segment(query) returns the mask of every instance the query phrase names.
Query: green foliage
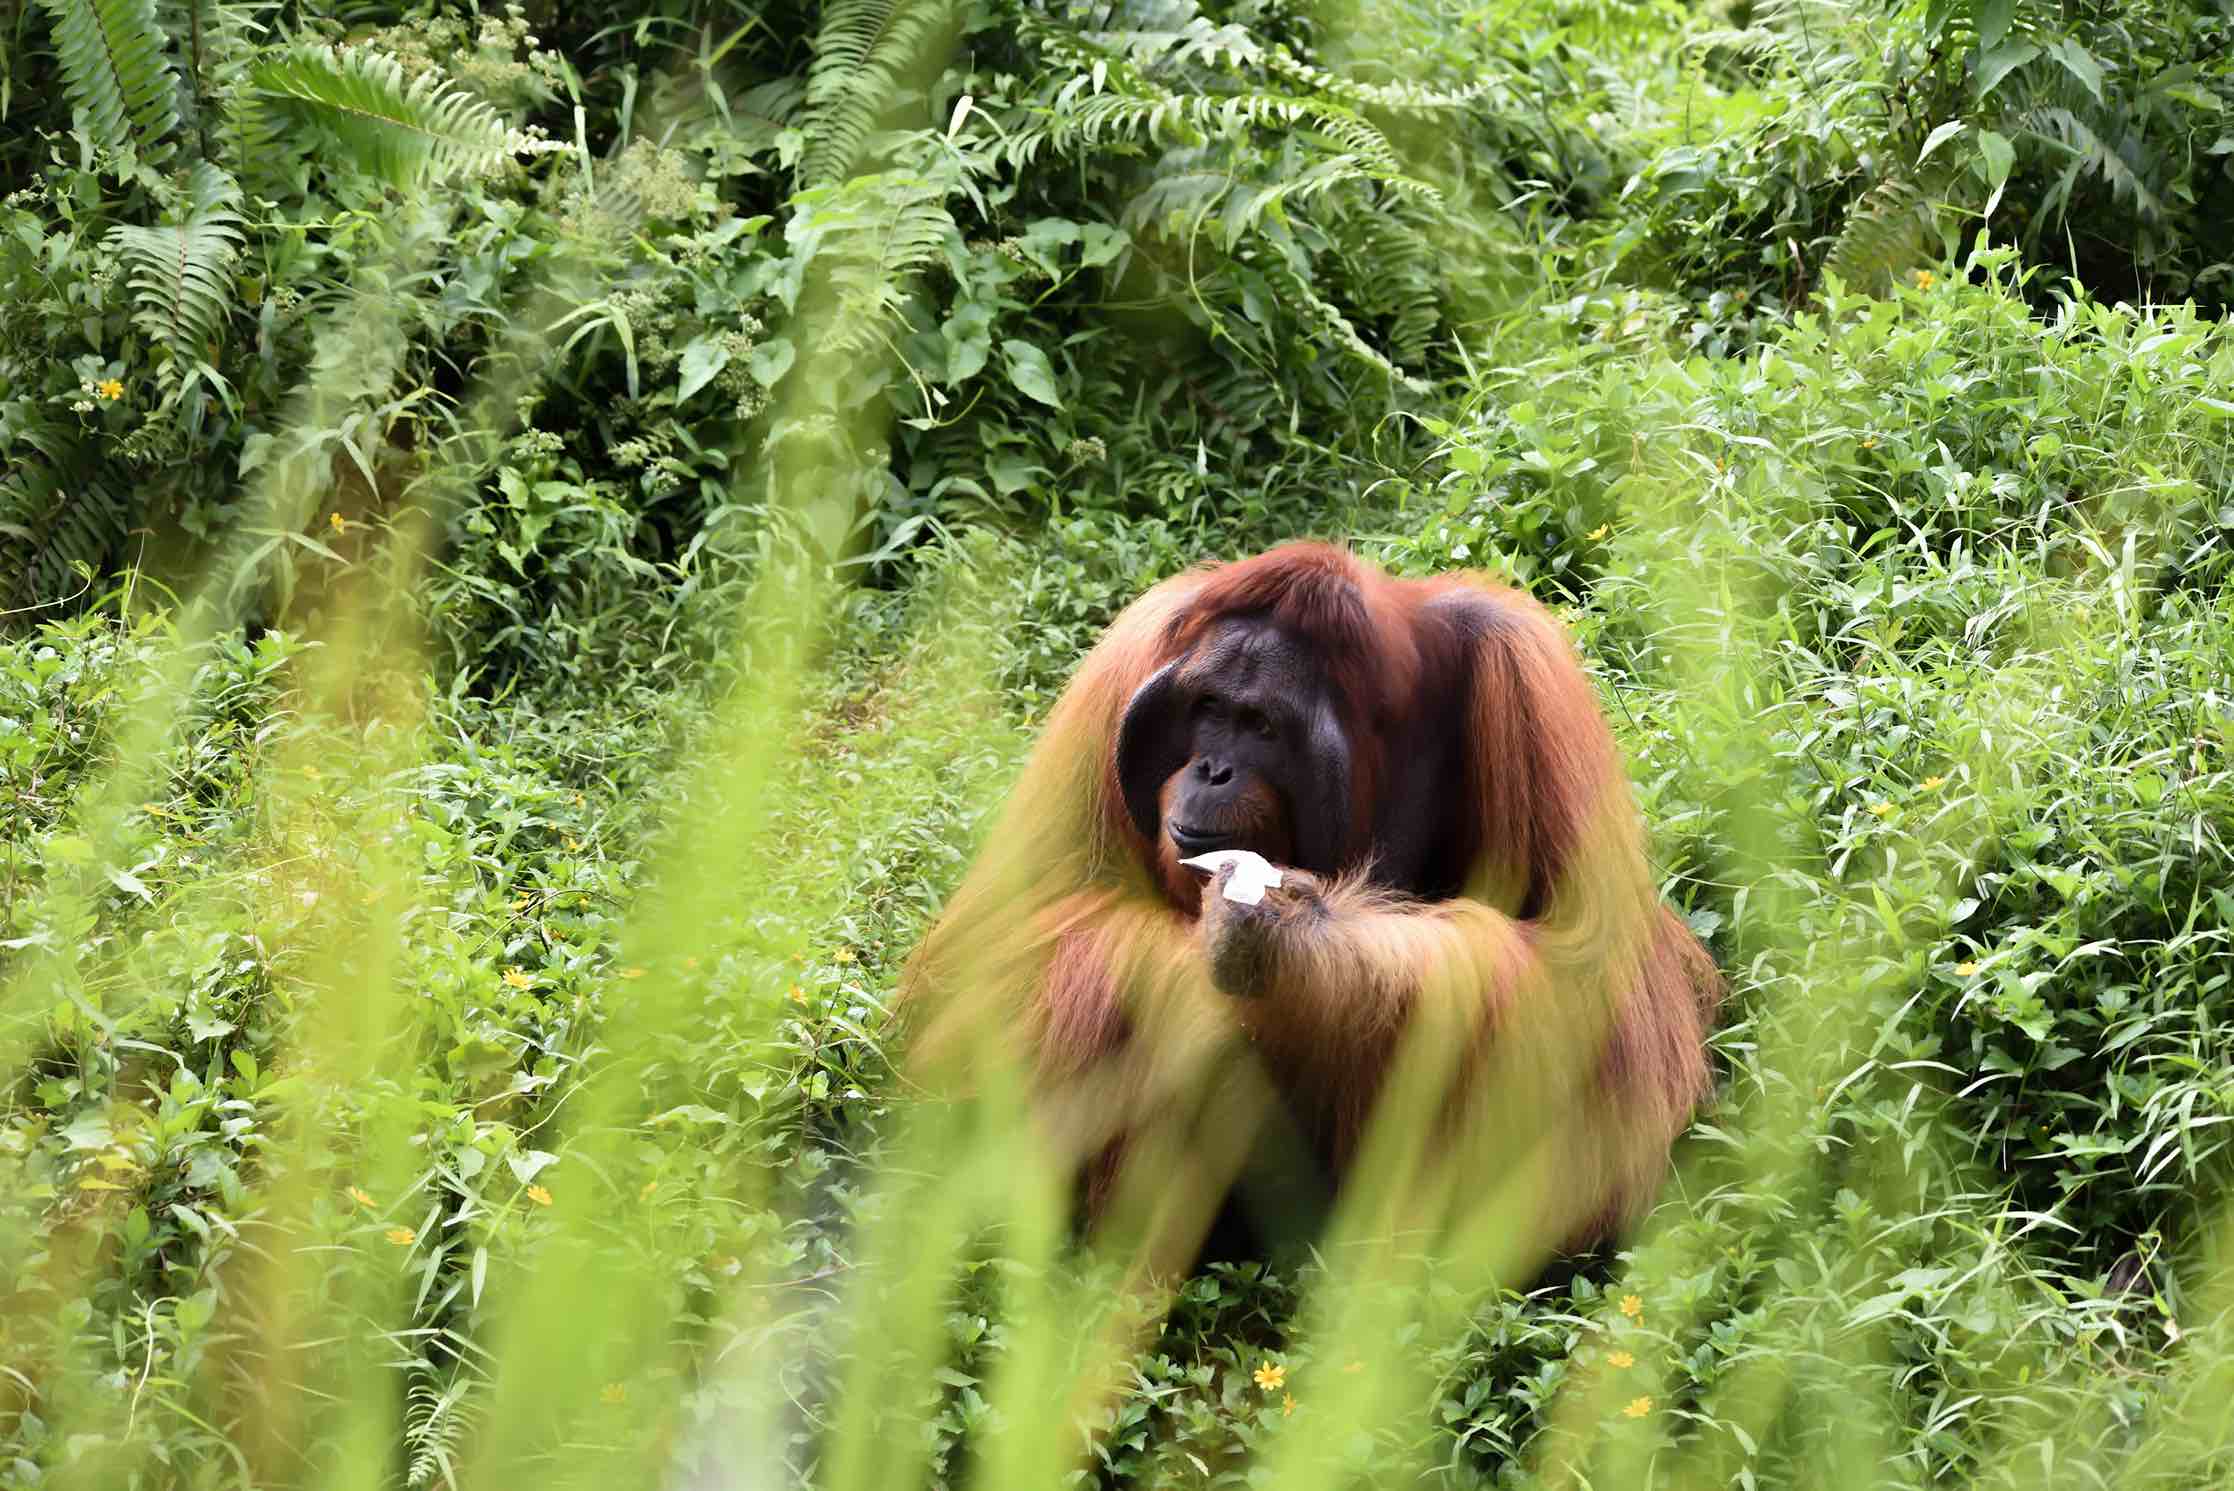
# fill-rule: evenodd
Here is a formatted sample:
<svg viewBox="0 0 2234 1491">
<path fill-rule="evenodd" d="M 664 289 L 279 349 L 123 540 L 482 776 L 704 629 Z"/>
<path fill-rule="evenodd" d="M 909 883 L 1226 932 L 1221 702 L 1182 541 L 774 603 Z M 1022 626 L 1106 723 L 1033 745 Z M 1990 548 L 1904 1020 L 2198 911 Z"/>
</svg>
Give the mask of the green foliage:
<svg viewBox="0 0 2234 1491">
<path fill-rule="evenodd" d="M 167 56 L 168 40 L 159 20 L 155 0 L 44 0 L 76 125 L 94 146 L 118 152 L 133 147 L 151 158 L 177 122 L 176 102 L 178 81 Z"/>
<path fill-rule="evenodd" d="M 409 80 L 397 60 L 379 53 L 351 48 L 299 47 L 258 62 L 250 74 L 256 87 L 276 97 L 303 119 L 320 124 L 365 173 L 397 187 L 408 187 L 430 176 L 484 172 L 517 154 L 564 148 L 511 128 L 492 106 L 430 72 Z"/>
<path fill-rule="evenodd" d="M 110 229 L 103 246 L 128 264 L 138 326 L 179 361 L 209 359 L 209 349 L 231 307 L 230 263 L 243 241 L 237 184 L 220 169 L 205 163 L 195 167 L 173 221 L 152 229 L 122 224 Z"/>
</svg>

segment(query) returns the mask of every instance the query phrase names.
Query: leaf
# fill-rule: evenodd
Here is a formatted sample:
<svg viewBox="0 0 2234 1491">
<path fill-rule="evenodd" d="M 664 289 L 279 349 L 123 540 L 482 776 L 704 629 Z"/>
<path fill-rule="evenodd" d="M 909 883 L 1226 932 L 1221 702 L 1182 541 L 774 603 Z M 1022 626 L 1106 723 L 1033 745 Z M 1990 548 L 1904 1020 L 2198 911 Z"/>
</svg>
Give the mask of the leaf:
<svg viewBox="0 0 2234 1491">
<path fill-rule="evenodd" d="M 1982 215 L 1989 219 L 2002 196 L 2014 159 L 2014 146 L 2007 137 L 1995 131 L 1982 129 L 1979 133 L 1980 161 L 1974 163 L 1974 167 L 1981 170 L 1990 190 Z"/>
<path fill-rule="evenodd" d="M 966 301 L 957 306 L 941 327 L 941 335 L 945 344 L 947 365 L 945 383 L 953 387 L 973 377 L 985 367 L 991 347 L 990 330 L 993 318 L 992 308 L 978 301 Z"/>
<path fill-rule="evenodd" d="M 1012 384 L 1021 392 L 1040 403 L 1059 409 L 1063 407 L 1056 385 L 1053 372 L 1046 356 L 1036 345 L 1021 339 L 1010 338 L 1001 343 L 1006 371 Z"/>
<path fill-rule="evenodd" d="M 510 1151 L 505 1156 L 508 1167 L 522 1184 L 530 1183 L 539 1172 L 556 1161 L 558 1157 L 552 1153 L 536 1150 Z"/>
<path fill-rule="evenodd" d="M 2069 38 L 2057 40 L 2049 49 L 2049 54 L 2085 87 L 2098 104 L 2106 103 L 2103 92 L 2103 72 L 2099 59 Z"/>
<path fill-rule="evenodd" d="M 1977 12 L 1977 26 L 1981 50 L 1992 50 L 2008 35 L 2016 10 L 2016 0 L 1981 0 Z"/>
<path fill-rule="evenodd" d="M 1944 122 L 1935 128 L 1926 139 L 1916 163 L 1920 166 L 1939 146 L 1962 132 L 1967 126 L 1965 121 L 1958 119 Z"/>
<path fill-rule="evenodd" d="M 725 1126 L 732 1122 L 728 1115 L 701 1104 L 684 1104 L 666 1110 L 650 1119 L 649 1124 L 660 1126 L 678 1122 L 690 1124 Z"/>
<path fill-rule="evenodd" d="M 256 63 L 251 74 L 255 86 L 298 114 L 324 125 L 364 171 L 398 187 L 412 186 L 427 178 L 489 171 L 515 154 L 531 154 L 567 148 L 561 142 L 541 140 L 512 129 L 492 105 L 451 83 L 438 68 L 408 79 L 396 59 L 365 48 L 300 46 Z"/>
<path fill-rule="evenodd" d="M 680 379 L 676 394 L 676 403 L 681 404 L 711 381 L 730 361 L 731 353 L 725 337 L 701 335 L 692 339 L 684 348 L 679 359 Z"/>
<path fill-rule="evenodd" d="M 755 346 L 747 356 L 747 368 L 751 375 L 764 389 L 773 388 L 793 364 L 796 354 L 793 344 L 786 338 L 773 338 Z"/>
<path fill-rule="evenodd" d="M 165 55 L 168 41 L 153 0 L 44 0 L 52 19 L 55 50 L 62 69 L 62 92 L 71 105 L 73 121 L 96 144 L 113 149 L 134 147 L 151 156 L 176 123 L 177 79 Z"/>
<path fill-rule="evenodd" d="M 206 1288 L 179 1300 L 174 1312 L 174 1320 L 181 1331 L 190 1336 L 199 1331 L 214 1317 L 217 1301 L 216 1290 Z"/>
<path fill-rule="evenodd" d="M 1092 267 L 1107 264 L 1115 260 L 1129 245 L 1129 237 L 1121 227 L 1097 223 L 1082 224 L 1082 266 Z"/>
<path fill-rule="evenodd" d="M 2016 42 L 2003 47 L 1982 51 L 1976 71 L 1975 98 L 1982 102 L 2013 71 L 2036 58 L 2041 51 L 2034 43 Z"/>
<path fill-rule="evenodd" d="M 154 898 L 151 891 L 131 872 L 109 867 L 106 871 L 107 876 L 118 888 L 138 897 L 147 902 L 152 902 Z"/>
</svg>

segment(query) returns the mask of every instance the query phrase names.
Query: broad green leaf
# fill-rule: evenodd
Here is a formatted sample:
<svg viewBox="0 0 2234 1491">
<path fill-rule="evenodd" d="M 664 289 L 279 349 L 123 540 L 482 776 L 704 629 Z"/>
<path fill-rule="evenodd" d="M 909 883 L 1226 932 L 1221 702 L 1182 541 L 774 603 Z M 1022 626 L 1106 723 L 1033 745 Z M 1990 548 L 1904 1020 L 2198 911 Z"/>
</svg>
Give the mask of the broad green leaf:
<svg viewBox="0 0 2234 1491">
<path fill-rule="evenodd" d="M 2037 57 L 2041 50 L 2032 43 L 2019 41 L 2000 47 L 1982 50 L 1976 71 L 1975 98 L 1982 102 L 2013 71 Z"/>
<path fill-rule="evenodd" d="M 1034 400 L 1055 408 L 1061 408 L 1062 404 L 1051 367 L 1045 354 L 1037 346 L 1024 340 L 1011 338 L 1002 343 L 1006 371 L 1011 382 L 1018 390 Z"/>
<path fill-rule="evenodd" d="M 1965 121 L 1957 119 L 1944 122 L 1931 131 L 1919 154 L 1917 164 L 1921 164 L 1942 144 L 1959 134 L 1967 127 Z"/>
<path fill-rule="evenodd" d="M 2103 91 L 2104 76 L 2101 64 L 2094 55 L 2068 38 L 2057 40 L 2049 49 L 2049 54 L 2085 87 L 2098 104 L 2106 103 Z"/>
<path fill-rule="evenodd" d="M 2008 34 L 2017 8 L 2016 0 L 1982 0 L 1977 9 L 1977 27 L 1981 50 L 1989 51 L 1998 46 Z"/>
<path fill-rule="evenodd" d="M 680 379 L 676 394 L 677 404 L 686 401 L 715 377 L 730 361 L 731 354 L 725 338 L 711 335 L 699 335 L 684 347 L 679 360 Z"/>
<path fill-rule="evenodd" d="M 772 388 L 784 375 L 793 364 L 796 354 L 793 344 L 786 338 L 773 338 L 755 346 L 747 358 L 747 367 L 754 379 L 765 388 Z"/>
</svg>

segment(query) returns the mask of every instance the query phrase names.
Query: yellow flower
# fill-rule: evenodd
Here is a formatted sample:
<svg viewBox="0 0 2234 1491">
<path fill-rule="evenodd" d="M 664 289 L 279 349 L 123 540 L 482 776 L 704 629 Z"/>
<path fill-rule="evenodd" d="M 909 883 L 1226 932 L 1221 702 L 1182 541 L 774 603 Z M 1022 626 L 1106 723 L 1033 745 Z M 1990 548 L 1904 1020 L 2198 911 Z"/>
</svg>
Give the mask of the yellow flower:
<svg viewBox="0 0 2234 1491">
<path fill-rule="evenodd" d="M 807 1002 L 807 997 L 802 989 L 796 984 L 791 986 L 788 992 L 788 998 L 795 1004 L 804 1006 Z"/>
<path fill-rule="evenodd" d="M 1979 971 L 1979 965 L 1973 961 L 1965 961 L 1956 965 L 1954 971 L 1958 976 L 1967 977 L 1974 975 Z"/>
<path fill-rule="evenodd" d="M 578 852 L 581 847 L 580 842 L 571 836 L 562 836 L 564 847 L 570 852 Z"/>
<path fill-rule="evenodd" d="M 1920 784 L 1920 789 L 1926 791 L 1935 790 L 1945 784 L 1946 778 L 1940 775 L 1935 775 L 1925 778 Z"/>
<path fill-rule="evenodd" d="M 1639 1395 L 1631 1400 L 1622 1410 L 1624 1416 L 1634 1420 L 1645 1417 L 1652 1409 L 1653 1401 L 1649 1395 Z"/>
<path fill-rule="evenodd" d="M 346 527 L 345 521 L 338 511 L 329 513 L 329 525 L 332 531 L 338 534 L 344 532 Z"/>
<path fill-rule="evenodd" d="M 1607 1360 L 1609 1365 L 1617 1369 L 1625 1369 L 1634 1365 L 1634 1356 L 1626 1350 L 1616 1350 L 1608 1354 Z"/>
<path fill-rule="evenodd" d="M 655 1180 L 645 1182 L 640 1189 L 639 1200 L 649 1199 L 657 1189 L 659 1183 Z"/>
<path fill-rule="evenodd" d="M 620 1405 L 626 1401 L 626 1389 L 623 1384 L 616 1382 L 605 1385 L 600 1394 L 602 1403 L 609 1405 Z"/>
<path fill-rule="evenodd" d="M 112 378 L 101 382 L 96 385 L 96 391 L 101 398 L 113 401 L 123 396 L 124 388 L 121 382 Z"/>
<path fill-rule="evenodd" d="M 833 955 L 835 961 L 840 964 L 849 964 L 853 962 L 855 957 L 853 950 L 841 947 Z"/>
<path fill-rule="evenodd" d="M 358 1187 L 352 1186 L 347 1188 L 345 1195 L 355 1204 L 366 1209 L 372 1209 L 375 1203 L 370 1194 Z"/>
<path fill-rule="evenodd" d="M 1917 270 L 1914 274 L 1915 285 L 1921 290 L 1930 290 L 1935 282 L 1935 275 L 1930 270 Z"/>
<path fill-rule="evenodd" d="M 646 970 L 639 966 L 631 966 L 619 970 L 619 976 L 624 979 L 635 979 L 643 977 Z"/>
<path fill-rule="evenodd" d="M 1867 809 L 1873 816 L 1884 819 L 1890 816 L 1893 811 L 1892 805 L 1882 801 L 1869 804 Z"/>
<path fill-rule="evenodd" d="M 1585 536 L 1586 541 L 1594 542 L 1604 539 L 1610 532 L 1610 523 L 1600 525 Z"/>
<path fill-rule="evenodd" d="M 695 971 L 699 966 L 700 960 L 694 956 L 690 956 L 683 959 L 683 965 L 685 969 Z"/>
<path fill-rule="evenodd" d="M 1268 1361 L 1256 1368 L 1252 1375 L 1255 1383 L 1261 1390 L 1268 1392 L 1284 1387 L 1286 1374 L 1284 1365 Z"/>
<path fill-rule="evenodd" d="M 513 910 L 521 910 L 527 908 L 531 902 L 531 896 L 523 892 L 515 898 L 511 904 Z"/>
<path fill-rule="evenodd" d="M 1290 1416 L 1294 1412 L 1296 1404 L 1293 1394 L 1283 1394 L 1282 1409 L 1283 1417 Z"/>
<path fill-rule="evenodd" d="M 416 1234 L 413 1229 L 398 1226 L 387 1230 L 384 1234 L 387 1241 L 396 1246 L 410 1246 L 416 1239 Z"/>
<path fill-rule="evenodd" d="M 1354 1374 L 1361 1371 L 1365 1364 L 1361 1361 L 1353 1361 L 1345 1366 L 1342 1370 L 1346 1374 Z"/>
<path fill-rule="evenodd" d="M 1638 1295 L 1632 1293 L 1623 1295 L 1619 1303 L 1619 1309 L 1621 1314 L 1633 1321 L 1641 1320 L 1642 1302 Z"/>
<path fill-rule="evenodd" d="M 547 1207 L 553 1204 L 553 1197 L 548 1189 L 540 1185 L 529 1185 L 525 1192 L 526 1196 L 537 1205 Z"/>
<path fill-rule="evenodd" d="M 534 978 L 516 966 L 505 969 L 502 978 L 503 983 L 513 988 L 523 990 L 533 988 Z"/>
</svg>

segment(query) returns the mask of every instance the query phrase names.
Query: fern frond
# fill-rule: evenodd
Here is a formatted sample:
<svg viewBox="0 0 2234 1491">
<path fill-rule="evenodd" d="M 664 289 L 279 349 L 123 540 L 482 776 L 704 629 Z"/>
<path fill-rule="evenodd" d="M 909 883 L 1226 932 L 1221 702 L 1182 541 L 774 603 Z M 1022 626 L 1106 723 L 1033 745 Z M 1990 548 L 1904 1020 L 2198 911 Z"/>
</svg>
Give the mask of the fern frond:
<svg viewBox="0 0 2234 1491">
<path fill-rule="evenodd" d="M 42 0 L 52 19 L 56 48 L 75 123 L 95 143 L 115 150 L 135 145 L 143 155 L 152 156 L 177 123 L 177 79 L 166 56 L 167 38 L 158 20 L 155 0 Z"/>
<path fill-rule="evenodd" d="M 445 1384 L 437 1381 L 430 1370 L 423 1367 L 416 1369 L 405 1399 L 404 1447 L 409 1453 L 405 1485 L 410 1488 L 456 1484 L 458 1449 L 474 1419 L 472 1392 L 479 1380 L 462 1370 Z"/>
<path fill-rule="evenodd" d="M 492 106 L 431 72 L 407 81 L 400 63 L 383 54 L 360 48 L 301 47 L 258 63 L 252 71 L 255 86 L 324 126 L 352 153 L 361 169 L 395 186 L 407 187 L 430 177 L 486 172 L 514 155 L 561 149 L 562 145 L 511 128 Z"/>
<path fill-rule="evenodd" d="M 825 8 L 808 74 L 803 125 L 807 141 L 797 174 L 800 185 L 809 189 L 841 180 L 857 168 L 866 138 L 890 119 L 904 75 L 926 54 L 930 42 L 947 31 L 951 18 L 944 0 L 834 0 Z"/>
<path fill-rule="evenodd" d="M 1386 355 L 1366 341 L 1341 309 L 1318 294 L 1308 277 L 1274 255 L 1264 267 L 1267 278 L 1277 285 L 1290 305 L 1350 355 L 1414 394 L 1425 396 L 1433 390 L 1431 384 L 1393 363 Z"/>
<path fill-rule="evenodd" d="M 51 616 L 65 612 L 71 599 L 87 593 L 79 572 L 101 573 L 122 553 L 135 515 L 135 491 L 115 479 L 83 443 L 54 425 L 35 425 L 17 435 L 19 455 L 0 476 L 0 591 L 0 609 Z"/>
<path fill-rule="evenodd" d="M 209 348 L 233 302 L 228 265 L 243 241 L 239 225 L 239 188 L 230 176 L 207 162 L 194 168 L 184 203 L 172 214 L 173 220 L 159 227 L 117 226 L 109 230 L 103 245 L 129 265 L 135 324 L 179 358 L 209 358 Z"/>
<path fill-rule="evenodd" d="M 280 125 L 273 100 L 256 88 L 251 74 L 254 64 L 268 54 L 268 29 L 257 12 L 267 8 L 258 0 L 239 3 L 193 0 L 200 10 L 197 56 L 188 60 L 198 71 L 193 88 L 212 103 L 213 121 L 203 123 L 210 158 L 224 161 L 245 183 L 268 181 L 270 173 L 288 168 L 288 156 L 275 148 Z"/>
<path fill-rule="evenodd" d="M 1895 178 L 1879 182 L 1852 205 L 1842 228 L 1825 259 L 1823 268 L 1838 275 L 1851 289 L 1881 295 L 1900 272 L 1919 262 L 1926 233 L 1931 226 L 1930 205 L 1920 190 L 1907 180 Z"/>
<path fill-rule="evenodd" d="M 1282 45 L 1265 55 L 1268 70 L 1326 99 L 1338 100 L 1352 108 L 1371 108 L 1392 113 L 1440 112 L 1472 107 L 1498 89 L 1501 80 L 1488 75 L 1471 85 L 1457 90 L 1440 90 L 1406 82 L 1375 84 L 1350 79 L 1303 61 Z"/>
<path fill-rule="evenodd" d="M 2140 160 L 2127 160 L 2127 141 L 2108 141 L 2072 106 L 2056 104 L 2029 110 L 2023 117 L 2028 129 L 2059 147 L 2071 159 L 2066 174 L 2047 206 L 2057 213 L 2067 208 L 2071 182 L 2090 173 L 2100 176 L 2115 199 L 2127 201 L 2144 222 L 2162 222 L 2169 207 L 2145 175 Z"/>
<path fill-rule="evenodd" d="M 1343 252 L 1351 298 L 1361 311 L 1389 316 L 1387 337 L 1390 359 L 1398 364 L 1417 363 L 1426 356 L 1435 333 L 1443 322 L 1447 300 L 1436 248 L 1418 223 L 1400 212 L 1369 206 L 1342 211 L 1336 218 L 1342 237 L 1352 245 Z"/>
<path fill-rule="evenodd" d="M 904 310 L 914 276 L 959 246 L 960 230 L 945 205 L 948 185 L 915 173 L 891 172 L 856 177 L 804 192 L 795 199 L 795 218 L 787 234 L 831 294 L 826 311 L 831 324 L 814 328 L 812 333 L 848 350 L 859 350 L 877 341 Z"/>
<path fill-rule="evenodd" d="M 1145 94 L 1100 93 L 1074 103 L 1061 96 L 1043 124 L 1013 131 L 998 151 L 1019 167 L 1027 166 L 1045 149 L 1066 155 L 1135 138 L 1156 144 L 1197 147 L 1209 138 L 1234 138 L 1254 129 L 1279 134 L 1298 131 L 1321 136 L 1347 161 L 1336 176 L 1368 177 L 1401 196 L 1435 201 L 1437 190 L 1403 171 L 1388 140 L 1375 126 L 1353 111 L 1330 101 L 1262 92 L 1217 96 L 1171 94 L 1141 80 Z"/>
<path fill-rule="evenodd" d="M 1082 39 L 1092 45 L 1122 55 L 1131 65 L 1146 70 L 1160 65 L 1180 67 L 1199 63 L 1222 71 L 1257 65 L 1265 56 L 1265 48 L 1242 25 L 1230 22 L 1216 25 L 1197 14 L 1177 28 L 1096 30 L 1082 33 Z"/>
</svg>

